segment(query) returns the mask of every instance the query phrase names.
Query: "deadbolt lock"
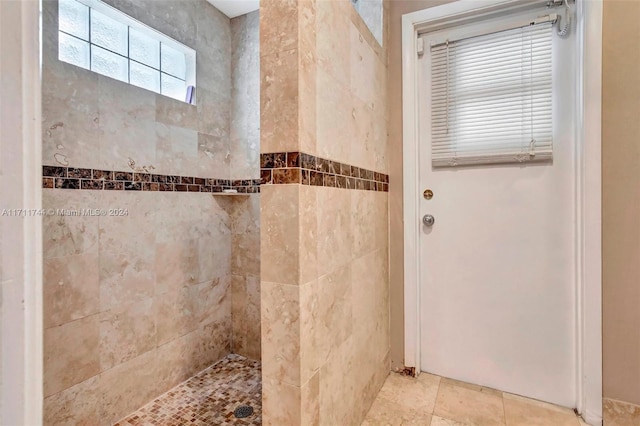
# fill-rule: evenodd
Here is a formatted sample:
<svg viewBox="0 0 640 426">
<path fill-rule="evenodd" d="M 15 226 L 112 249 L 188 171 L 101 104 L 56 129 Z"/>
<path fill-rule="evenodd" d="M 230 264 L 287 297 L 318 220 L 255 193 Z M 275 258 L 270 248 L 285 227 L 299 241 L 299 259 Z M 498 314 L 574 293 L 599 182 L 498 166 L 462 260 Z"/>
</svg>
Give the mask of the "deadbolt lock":
<svg viewBox="0 0 640 426">
<path fill-rule="evenodd" d="M 432 199 L 433 197 L 433 191 L 429 189 L 425 189 L 423 193 L 424 198 L 428 200 Z"/>
</svg>

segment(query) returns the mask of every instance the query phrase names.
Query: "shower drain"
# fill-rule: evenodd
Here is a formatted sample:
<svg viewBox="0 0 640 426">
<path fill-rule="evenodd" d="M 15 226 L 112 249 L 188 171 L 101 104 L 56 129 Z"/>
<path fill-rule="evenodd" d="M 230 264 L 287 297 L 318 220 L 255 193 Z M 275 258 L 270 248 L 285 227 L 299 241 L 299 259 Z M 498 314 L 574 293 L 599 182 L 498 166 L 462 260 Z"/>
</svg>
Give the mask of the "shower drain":
<svg viewBox="0 0 640 426">
<path fill-rule="evenodd" d="M 248 417 L 253 414 L 253 407 L 247 405 L 243 405 L 237 407 L 234 412 L 234 416 L 237 418 L 244 418 Z"/>
</svg>

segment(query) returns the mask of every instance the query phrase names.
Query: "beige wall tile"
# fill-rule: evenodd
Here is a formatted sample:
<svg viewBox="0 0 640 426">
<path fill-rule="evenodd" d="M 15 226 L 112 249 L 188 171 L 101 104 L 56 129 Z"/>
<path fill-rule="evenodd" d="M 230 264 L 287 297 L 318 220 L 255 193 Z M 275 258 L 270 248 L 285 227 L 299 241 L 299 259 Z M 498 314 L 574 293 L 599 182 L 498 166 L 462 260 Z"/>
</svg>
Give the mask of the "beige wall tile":
<svg viewBox="0 0 640 426">
<path fill-rule="evenodd" d="M 46 397 L 68 388 L 98 374 L 100 370 L 99 335 L 99 316 L 98 314 L 44 330 L 44 396 Z"/>
<path fill-rule="evenodd" d="M 57 67 L 43 67 L 42 101 L 43 163 L 50 165 L 61 165 L 75 167 L 100 167 L 100 161 L 95 148 L 95 144 L 99 136 L 98 101 L 94 89 L 97 85 L 99 75 L 69 64 L 59 62 Z M 54 2 L 47 2 L 49 8 Z M 57 51 L 57 31 L 55 35 Z"/>
<path fill-rule="evenodd" d="M 316 39 L 317 67 L 327 72 L 335 79 L 337 83 L 348 88 L 350 81 L 350 50 L 345 48 L 345 43 L 349 40 L 350 12 L 351 6 L 347 0 L 327 1 L 317 1 L 316 10 Z M 325 86 L 319 85 L 317 86 L 326 90 Z"/>
<path fill-rule="evenodd" d="M 171 174 L 181 171 L 184 173 L 188 170 L 190 175 L 209 177 L 214 175 L 201 175 L 199 168 L 199 133 L 194 129 L 192 129 L 156 123 L 155 127 L 156 137 L 156 159 L 154 173 Z"/>
<path fill-rule="evenodd" d="M 358 324 L 354 323 L 353 308 L 354 304 L 358 304 L 359 300 L 352 298 L 352 269 L 350 264 L 323 276 L 318 279 L 318 316 L 316 320 L 316 325 L 319 344 L 318 355 L 325 360 L 329 353 L 342 345 L 352 334 L 353 330 Z"/>
<path fill-rule="evenodd" d="M 352 339 L 349 338 L 332 351 L 320 370 L 320 425 L 355 424 L 360 420 L 355 418 L 357 414 L 353 410 L 354 403 L 361 397 L 356 391 L 354 375 L 357 369 L 363 375 L 365 370 L 360 370 L 360 361 L 355 358 L 355 350 Z"/>
<path fill-rule="evenodd" d="M 261 5 L 260 28 L 260 55 L 264 56 L 272 54 L 291 50 L 296 48 L 298 44 L 298 0 L 264 0 Z"/>
<path fill-rule="evenodd" d="M 260 63 L 259 10 L 231 19 L 231 27 L 232 47 L 231 51 L 232 87 L 232 104 L 230 129 L 231 169 L 231 179 L 259 178 L 259 172 L 260 134 L 259 130 L 260 122 Z"/>
<path fill-rule="evenodd" d="M 352 24 L 350 24 L 349 32 L 350 48 L 350 86 L 354 95 L 366 104 L 372 105 L 379 97 L 379 93 L 384 89 L 385 73 L 379 71 L 378 65 L 383 63 L 377 56 L 375 52 L 369 45 L 358 29 Z"/>
<path fill-rule="evenodd" d="M 100 379 L 101 407 L 100 414 L 103 424 L 112 424 L 148 402 L 157 395 L 157 387 L 159 383 L 159 372 L 166 367 L 159 365 L 157 351 L 151 351 L 108 370 L 101 374 Z"/>
<path fill-rule="evenodd" d="M 236 274 L 245 274 L 260 275 L 260 236 L 259 232 L 246 233 L 234 234 L 230 260 L 231 266 L 231 271 Z"/>
<path fill-rule="evenodd" d="M 213 89 L 198 88 L 197 95 L 198 127 L 197 128 L 198 132 L 205 134 L 221 137 L 228 141 L 230 126 L 230 112 L 229 107 L 231 100 L 230 86 L 225 87 L 217 87 Z"/>
<path fill-rule="evenodd" d="M 358 258 L 378 248 L 376 240 L 382 229 L 386 228 L 386 223 L 381 223 L 386 215 L 378 207 L 376 201 L 377 201 L 376 192 L 364 191 L 350 191 L 351 199 L 350 231 L 353 235 L 351 251 L 353 258 Z"/>
<path fill-rule="evenodd" d="M 165 243 L 157 244 L 156 249 L 156 293 L 163 293 L 170 290 L 174 290 L 184 285 L 192 285 L 200 282 L 199 271 L 198 246 L 198 242 L 194 240 L 187 240 L 185 241 L 178 241 L 171 243 Z"/>
<path fill-rule="evenodd" d="M 99 265 L 99 302 L 101 310 L 107 310 L 130 302 L 142 302 L 153 297 L 155 282 L 155 265 L 154 252 L 147 256 L 142 253 L 101 253 Z"/>
<path fill-rule="evenodd" d="M 99 296 L 100 292 L 98 268 L 99 264 L 97 252 L 79 255 L 53 258 L 44 260 L 43 298 L 44 308 L 44 327 L 46 328 L 58 325 L 97 313 L 100 309 Z"/>
<path fill-rule="evenodd" d="M 300 425 L 317 426 L 320 424 L 319 399 L 319 373 L 317 372 L 301 387 L 301 416 Z"/>
<path fill-rule="evenodd" d="M 317 89 L 316 80 L 317 76 L 316 63 L 317 56 L 316 51 L 316 32 L 308 29 L 315 28 L 317 15 L 317 0 L 298 0 L 299 14 L 299 70 L 298 78 L 299 92 L 299 150 L 306 153 L 316 154 L 316 136 L 317 132 L 316 119 L 316 105 Z"/>
<path fill-rule="evenodd" d="M 319 301 L 322 290 L 320 289 L 318 280 L 313 281 L 299 286 L 300 319 L 299 321 L 300 335 L 299 350 L 300 366 L 300 383 L 305 383 L 311 379 L 317 372 L 320 366 L 324 363 L 327 353 L 327 348 L 324 341 L 319 309 Z"/>
<path fill-rule="evenodd" d="M 261 360 L 260 295 L 260 279 L 256 276 L 243 276 L 233 275 L 231 287 L 232 306 L 231 311 L 233 332 L 232 343 L 232 352 L 252 359 Z"/>
<path fill-rule="evenodd" d="M 274 186 L 266 185 L 261 188 L 261 231 L 260 235 L 261 241 L 260 251 L 261 255 L 261 280 L 266 281 L 277 282 L 289 284 L 299 284 L 299 237 L 298 233 L 299 213 L 299 185 L 280 185 Z"/>
<path fill-rule="evenodd" d="M 224 238 L 208 237 L 203 237 L 198 239 L 197 244 L 198 280 L 202 282 L 229 275 L 232 268 L 232 241 L 235 237 L 225 234 Z"/>
<path fill-rule="evenodd" d="M 197 176 L 208 177 L 218 177 L 222 179 L 227 179 L 231 177 L 230 173 L 231 161 L 232 155 L 229 142 L 224 136 L 217 136 L 198 133 L 198 149 Z"/>
<path fill-rule="evenodd" d="M 263 380 L 270 378 L 299 387 L 300 383 L 300 346 L 301 342 L 300 331 L 300 303 L 299 286 L 267 282 L 263 280 L 261 284 L 261 315 L 262 337 L 262 357 L 264 361 L 262 367 Z"/>
<path fill-rule="evenodd" d="M 213 280 L 205 282 L 193 287 L 193 297 L 195 309 L 194 308 L 195 319 L 198 325 L 205 325 L 213 323 L 217 323 L 225 321 L 231 317 L 231 276 L 227 275 Z M 230 340 L 230 333 L 225 337 Z"/>
<path fill-rule="evenodd" d="M 351 217 L 351 206 L 350 191 L 335 188 L 323 187 L 317 187 L 318 252 L 318 275 L 321 276 L 349 263 L 352 258 L 351 248 L 352 244 Z"/>
<path fill-rule="evenodd" d="M 194 129 L 197 128 L 197 107 L 178 100 L 161 95 L 156 95 L 156 105 L 155 117 L 157 122 L 169 126 L 177 126 Z"/>
<path fill-rule="evenodd" d="M 354 110 L 351 92 L 348 85 L 344 85 L 337 81 L 334 76 L 327 71 L 319 67 L 317 71 L 317 88 L 316 107 L 316 151 L 318 156 L 346 163 L 351 163 L 350 153 L 354 137 Z"/>
<path fill-rule="evenodd" d="M 145 300 L 114 308 L 100 314 L 100 345 L 99 349 L 101 372 L 138 356 L 156 348 L 156 328 L 152 309 L 154 301 L 150 298 Z"/>
<path fill-rule="evenodd" d="M 263 380 L 262 387 L 263 391 L 262 396 L 262 404 L 263 426 L 296 425 L 301 424 L 301 388 L 263 375 Z"/>
<path fill-rule="evenodd" d="M 98 249 L 98 216 L 63 216 L 56 214 L 43 216 L 43 243 L 44 259 L 92 252 L 96 253 Z M 77 210 L 97 207 L 97 196 L 94 191 L 87 191 L 52 189 L 43 189 L 43 209 Z"/>
<path fill-rule="evenodd" d="M 314 280 L 318 277 L 318 238 L 317 191 L 315 187 L 306 186 L 302 185 L 299 189 L 299 244 L 300 274 L 300 283 L 305 283 Z"/>
<path fill-rule="evenodd" d="M 194 373 L 210 366 L 231 352 L 231 317 L 230 308 L 225 307 L 219 320 L 202 325 L 196 332 L 195 359 L 196 360 Z"/>
<path fill-rule="evenodd" d="M 158 364 L 166 367 L 161 369 L 158 373 L 158 394 L 168 390 L 187 379 L 197 372 L 198 358 L 196 351 L 198 340 L 198 330 L 192 332 L 171 340 L 165 344 L 158 346 L 157 350 Z M 172 368 L 165 368 L 170 365 Z"/>
<path fill-rule="evenodd" d="M 161 345 L 190 332 L 196 329 L 197 322 L 195 313 L 194 286 L 182 287 L 162 293 L 156 294 L 153 301 L 154 305 L 154 313 L 156 324 L 157 344 Z"/>
<path fill-rule="evenodd" d="M 156 94 L 152 92 L 107 77 L 99 76 L 97 95 L 98 96 L 99 126 L 100 131 L 98 141 L 100 163 L 102 168 L 110 170 L 117 170 L 130 171 L 132 163 L 137 167 L 150 166 L 156 164 L 155 106 Z"/>
<path fill-rule="evenodd" d="M 59 392 L 44 399 L 43 412 L 43 425 L 48 426 L 96 426 L 101 424 L 100 410 L 101 402 L 99 390 L 99 376 L 94 376 L 63 391 Z"/>
<path fill-rule="evenodd" d="M 261 71 L 261 121 L 260 125 L 261 153 L 271 152 L 298 151 L 298 49 L 293 49 L 261 57 L 260 67 Z"/>
</svg>

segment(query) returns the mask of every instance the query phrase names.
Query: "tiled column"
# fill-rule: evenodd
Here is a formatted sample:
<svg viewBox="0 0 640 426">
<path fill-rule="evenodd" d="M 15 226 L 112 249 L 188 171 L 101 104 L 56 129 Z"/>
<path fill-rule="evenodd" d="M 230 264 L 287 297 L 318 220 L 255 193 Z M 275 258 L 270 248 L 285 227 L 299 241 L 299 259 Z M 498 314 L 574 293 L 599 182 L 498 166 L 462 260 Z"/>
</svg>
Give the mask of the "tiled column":
<svg viewBox="0 0 640 426">
<path fill-rule="evenodd" d="M 263 401 L 263 425 L 301 425 L 301 393 L 304 383 L 300 368 L 300 280 L 301 260 L 299 242 L 300 219 L 299 184 L 285 185 L 263 185 L 261 196 L 261 298 Z M 261 2 L 260 24 L 261 112 L 261 153 L 268 153 L 299 150 L 299 132 L 301 124 L 299 118 L 299 72 L 300 50 L 298 33 L 301 5 L 295 0 L 266 0 Z M 292 175 L 282 179 L 293 179 Z"/>
<path fill-rule="evenodd" d="M 359 425 L 388 373 L 388 301 L 387 230 L 386 120 L 384 89 L 386 80 L 385 55 L 348 0 L 269 0 L 261 3 L 261 280 L 262 361 L 263 365 L 263 421 L 265 425 Z"/>
</svg>

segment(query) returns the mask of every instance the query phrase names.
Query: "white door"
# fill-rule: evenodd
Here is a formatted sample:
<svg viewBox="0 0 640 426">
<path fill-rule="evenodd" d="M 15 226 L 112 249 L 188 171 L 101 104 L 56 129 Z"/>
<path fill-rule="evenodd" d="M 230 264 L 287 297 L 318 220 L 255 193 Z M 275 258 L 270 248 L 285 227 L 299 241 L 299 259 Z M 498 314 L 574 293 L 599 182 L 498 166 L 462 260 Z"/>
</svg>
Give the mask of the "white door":
<svg viewBox="0 0 640 426">
<path fill-rule="evenodd" d="M 553 27 L 553 162 L 445 167 L 433 167 L 431 162 L 430 45 L 438 37 L 442 39 L 444 32 L 423 34 L 424 53 L 419 61 L 420 143 L 419 179 L 422 190 L 431 189 L 434 197 L 427 201 L 420 192 L 419 222 L 425 214 L 433 215 L 435 222 L 432 226 L 422 226 L 419 247 L 419 258 L 422 263 L 420 290 L 421 304 L 421 369 L 427 372 L 571 407 L 576 405 L 576 319 L 575 252 L 576 248 L 575 167 L 575 34 L 568 39 L 557 37 Z M 445 38 L 464 38 L 464 32 L 495 24 L 491 21 L 447 30 Z"/>
</svg>

